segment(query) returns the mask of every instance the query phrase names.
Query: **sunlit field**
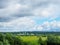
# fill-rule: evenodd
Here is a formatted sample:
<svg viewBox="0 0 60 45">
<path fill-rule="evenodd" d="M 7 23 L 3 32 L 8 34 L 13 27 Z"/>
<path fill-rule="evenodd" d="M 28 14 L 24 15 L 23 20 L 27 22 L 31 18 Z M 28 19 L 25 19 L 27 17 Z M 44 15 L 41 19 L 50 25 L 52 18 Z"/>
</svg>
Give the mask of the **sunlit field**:
<svg viewBox="0 0 60 45">
<path fill-rule="evenodd" d="M 20 37 L 23 41 L 24 42 L 28 45 L 39 45 L 39 38 L 43 39 L 42 40 L 42 41 L 46 41 L 47 39 L 47 37 L 39 36 L 18 36 L 16 37 Z"/>
<path fill-rule="evenodd" d="M 25 42 L 30 44 L 31 45 L 40 45 L 38 43 L 39 37 L 35 36 L 21 36 L 21 39 Z"/>
</svg>

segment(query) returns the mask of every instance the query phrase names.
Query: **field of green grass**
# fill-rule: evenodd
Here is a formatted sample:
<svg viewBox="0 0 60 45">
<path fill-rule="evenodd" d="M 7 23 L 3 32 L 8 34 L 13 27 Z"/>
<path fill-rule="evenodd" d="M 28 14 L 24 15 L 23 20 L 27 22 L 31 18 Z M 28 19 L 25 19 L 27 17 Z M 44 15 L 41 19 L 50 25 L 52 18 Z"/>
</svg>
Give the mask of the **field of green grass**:
<svg viewBox="0 0 60 45">
<path fill-rule="evenodd" d="M 38 42 L 39 37 L 35 36 L 21 36 L 21 39 L 25 42 L 30 44 L 28 45 L 39 45 Z"/>
<path fill-rule="evenodd" d="M 29 43 L 26 45 L 39 45 L 39 41 L 38 41 L 40 37 L 42 40 L 42 41 L 46 41 L 47 39 L 47 37 L 37 36 L 20 36 L 20 38 L 24 41 L 22 42 Z"/>
<path fill-rule="evenodd" d="M 55 36 L 53 35 L 49 36 L 51 35 L 47 36 L 45 36 L 41 35 L 43 36 L 16 36 L 21 38 L 19 39 L 22 39 L 25 44 L 26 45 L 47 45 L 47 39 L 49 43 L 53 43 L 52 42 L 54 43 L 49 45 L 53 45 L 55 43 L 60 45 L 60 36 Z"/>
</svg>

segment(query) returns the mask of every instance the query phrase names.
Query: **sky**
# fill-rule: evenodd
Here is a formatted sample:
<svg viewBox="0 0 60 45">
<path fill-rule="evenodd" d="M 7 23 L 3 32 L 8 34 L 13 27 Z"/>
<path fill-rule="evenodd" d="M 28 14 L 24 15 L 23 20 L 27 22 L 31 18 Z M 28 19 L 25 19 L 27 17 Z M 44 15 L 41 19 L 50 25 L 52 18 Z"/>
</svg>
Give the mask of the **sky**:
<svg viewBox="0 0 60 45">
<path fill-rule="evenodd" d="M 0 32 L 13 32 L 26 31 L 52 31 L 56 32 L 60 31 L 60 0 L 0 0 Z"/>
</svg>

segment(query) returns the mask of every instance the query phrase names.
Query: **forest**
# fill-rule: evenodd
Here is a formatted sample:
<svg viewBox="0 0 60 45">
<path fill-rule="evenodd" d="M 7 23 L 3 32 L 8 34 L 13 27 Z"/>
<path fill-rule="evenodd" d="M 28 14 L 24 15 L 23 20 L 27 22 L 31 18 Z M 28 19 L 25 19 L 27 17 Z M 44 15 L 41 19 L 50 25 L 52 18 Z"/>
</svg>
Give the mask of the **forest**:
<svg viewBox="0 0 60 45">
<path fill-rule="evenodd" d="M 3 34 L 5 33 L 0 33 L 0 45 L 60 45 L 60 35 L 51 35 L 53 34 L 46 35 L 42 34 L 44 35 L 16 35 L 11 33 L 7 33 Z"/>
</svg>

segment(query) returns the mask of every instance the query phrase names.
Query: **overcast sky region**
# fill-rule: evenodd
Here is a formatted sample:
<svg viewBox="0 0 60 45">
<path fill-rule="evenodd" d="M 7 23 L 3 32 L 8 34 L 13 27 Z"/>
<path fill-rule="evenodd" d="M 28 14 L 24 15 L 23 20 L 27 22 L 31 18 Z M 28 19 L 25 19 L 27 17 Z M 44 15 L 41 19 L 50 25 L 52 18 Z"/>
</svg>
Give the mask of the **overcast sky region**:
<svg viewBox="0 0 60 45">
<path fill-rule="evenodd" d="M 25 31 L 54 31 L 55 32 L 60 31 L 60 0 L 0 0 L 0 32 L 12 32 Z"/>
</svg>

